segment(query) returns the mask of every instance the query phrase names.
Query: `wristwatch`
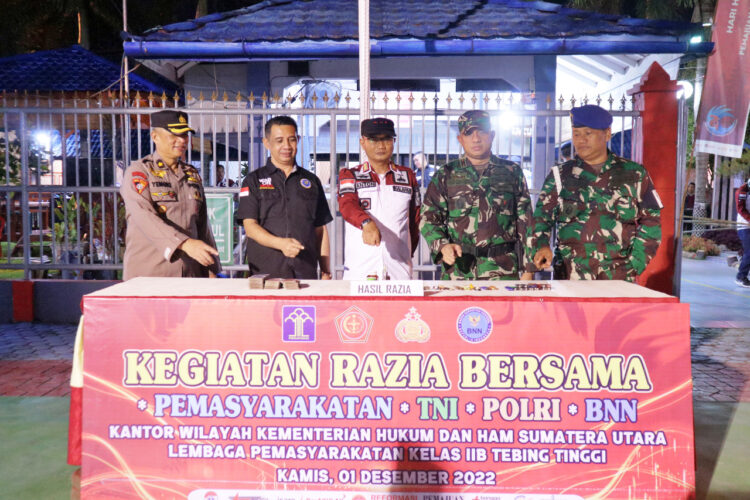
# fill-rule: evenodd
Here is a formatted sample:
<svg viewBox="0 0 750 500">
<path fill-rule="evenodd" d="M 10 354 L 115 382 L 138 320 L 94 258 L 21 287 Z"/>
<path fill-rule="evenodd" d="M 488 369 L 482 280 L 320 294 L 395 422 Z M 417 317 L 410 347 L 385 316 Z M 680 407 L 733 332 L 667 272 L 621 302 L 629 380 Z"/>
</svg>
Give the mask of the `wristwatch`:
<svg viewBox="0 0 750 500">
<path fill-rule="evenodd" d="M 371 218 L 367 218 L 361 223 L 361 227 L 359 228 L 363 229 L 365 225 L 371 222 L 372 222 L 372 220 Z"/>
</svg>

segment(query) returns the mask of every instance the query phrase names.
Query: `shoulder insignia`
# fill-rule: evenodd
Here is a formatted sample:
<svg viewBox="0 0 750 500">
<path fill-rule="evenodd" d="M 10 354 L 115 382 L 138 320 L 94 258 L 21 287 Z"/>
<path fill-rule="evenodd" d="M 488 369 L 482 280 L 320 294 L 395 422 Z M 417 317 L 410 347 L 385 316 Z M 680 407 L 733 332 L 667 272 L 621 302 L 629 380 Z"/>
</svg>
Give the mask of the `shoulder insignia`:
<svg viewBox="0 0 750 500">
<path fill-rule="evenodd" d="M 150 165 L 149 169 L 152 175 L 153 175 L 160 178 L 164 178 L 166 174 L 166 171 L 157 169 Z"/>
</svg>

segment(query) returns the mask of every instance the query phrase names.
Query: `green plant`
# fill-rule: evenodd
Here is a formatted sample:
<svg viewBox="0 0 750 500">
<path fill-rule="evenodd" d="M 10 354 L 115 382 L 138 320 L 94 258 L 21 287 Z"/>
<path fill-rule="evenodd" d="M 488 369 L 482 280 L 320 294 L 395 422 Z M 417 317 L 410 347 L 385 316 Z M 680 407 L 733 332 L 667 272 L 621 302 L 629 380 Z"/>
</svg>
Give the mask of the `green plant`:
<svg viewBox="0 0 750 500">
<path fill-rule="evenodd" d="M 76 221 L 76 215 L 79 207 L 76 197 L 72 196 L 68 197 L 62 196 L 55 198 L 55 209 L 54 207 L 55 220 L 53 230 L 55 241 L 58 245 L 65 243 L 71 246 L 75 246 L 78 241 L 78 235 Z"/>
<path fill-rule="evenodd" d="M 719 168 L 719 174 L 727 177 L 739 174 L 747 175 L 750 170 L 750 149 L 745 149 L 741 157 L 737 158 L 725 159 L 721 164 Z"/>
<path fill-rule="evenodd" d="M 87 221 L 89 216 L 89 205 L 92 223 L 86 225 L 86 229 L 91 231 L 91 237 L 101 243 L 105 254 L 110 260 L 114 253 L 116 240 L 119 240 L 120 247 L 124 247 L 126 213 L 124 203 L 121 197 L 115 193 L 104 193 L 94 196 L 90 205 L 82 200 L 81 209 Z M 83 239 L 89 241 L 89 234 L 85 233 Z M 115 234 L 115 218 L 117 223 L 117 234 Z"/>
<path fill-rule="evenodd" d="M 713 241 L 696 236 L 684 236 L 682 243 L 683 251 L 694 252 L 703 251 L 708 256 L 718 256 L 720 253 L 720 249 Z"/>
<path fill-rule="evenodd" d="M 117 239 L 121 248 L 124 248 L 125 222 L 126 216 L 124 202 L 116 193 L 92 194 L 90 201 L 84 196 L 79 197 L 62 195 L 55 200 L 55 208 L 54 239 L 59 244 L 65 244 L 70 248 L 77 246 L 79 242 L 83 245 L 81 250 L 85 256 L 89 251 L 91 241 L 98 254 L 93 260 L 100 258 L 107 260 L 113 257 Z M 115 218 L 117 223 L 115 235 Z"/>
</svg>

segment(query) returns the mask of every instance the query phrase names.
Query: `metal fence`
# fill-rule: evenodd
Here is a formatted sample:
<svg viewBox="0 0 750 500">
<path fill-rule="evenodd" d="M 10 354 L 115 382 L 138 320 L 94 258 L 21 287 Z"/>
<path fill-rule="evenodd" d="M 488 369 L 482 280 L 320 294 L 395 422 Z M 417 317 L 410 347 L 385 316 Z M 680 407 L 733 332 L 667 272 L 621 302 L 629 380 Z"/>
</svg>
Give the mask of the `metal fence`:
<svg viewBox="0 0 750 500">
<path fill-rule="evenodd" d="M 323 183 L 335 219 L 329 227 L 335 278 L 343 273 L 344 224 L 335 204 L 338 169 L 359 164 L 359 101 L 349 95 L 311 93 L 301 99 L 268 95 L 191 97 L 140 95 L 126 101 L 113 95 L 74 95 L 46 96 L 3 92 L 0 111 L 0 269 L 23 270 L 24 278 L 114 279 L 121 268 L 124 249 L 125 211 L 118 190 L 123 170 L 131 161 L 152 152 L 147 115 L 163 107 L 186 107 L 196 132 L 186 159 L 200 170 L 208 193 L 238 193 L 243 175 L 265 164 L 266 154 L 262 145 L 263 123 L 273 115 L 286 114 L 296 118 L 300 135 L 297 163 L 315 172 Z M 379 92 L 371 96 L 371 115 L 391 118 L 396 124 L 395 162 L 412 167 L 414 158 L 423 154 L 428 164 L 436 167 L 461 155 L 456 119 L 467 109 L 485 109 L 491 114 L 495 137 L 492 152 L 521 164 L 533 195 L 540 186 L 550 166 L 575 152 L 569 150 L 569 107 L 592 102 L 611 109 L 614 116 L 612 150 L 629 157 L 639 115 L 629 98 L 564 99 L 513 93 L 453 95 Z M 245 271 L 242 228 L 240 223 L 234 228 L 235 244 L 234 261 L 224 269 L 232 275 Z M 431 279 L 435 270 L 425 245 L 421 244 L 413 264 L 418 277 Z M 216 187 L 216 166 L 224 165 L 227 177 L 237 184 L 233 187 Z M 417 171 L 424 194 L 429 177 L 424 161 Z"/>
</svg>

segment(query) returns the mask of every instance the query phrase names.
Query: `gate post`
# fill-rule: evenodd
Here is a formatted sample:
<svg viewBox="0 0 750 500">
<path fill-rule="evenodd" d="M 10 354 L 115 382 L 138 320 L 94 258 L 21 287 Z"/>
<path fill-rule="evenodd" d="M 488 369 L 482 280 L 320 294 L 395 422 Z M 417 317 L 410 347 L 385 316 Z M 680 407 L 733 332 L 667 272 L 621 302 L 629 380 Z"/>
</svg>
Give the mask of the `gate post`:
<svg viewBox="0 0 750 500">
<path fill-rule="evenodd" d="M 661 243 L 656 254 L 638 280 L 638 283 L 651 289 L 673 295 L 676 249 L 675 221 L 677 220 L 676 205 L 677 153 L 678 129 L 678 101 L 676 95 L 679 87 L 659 64 L 654 62 L 642 78 L 640 82 L 627 92 L 634 99 L 633 108 L 641 113 L 633 135 L 633 160 L 643 165 L 649 173 L 663 204 L 661 215 Z"/>
</svg>

